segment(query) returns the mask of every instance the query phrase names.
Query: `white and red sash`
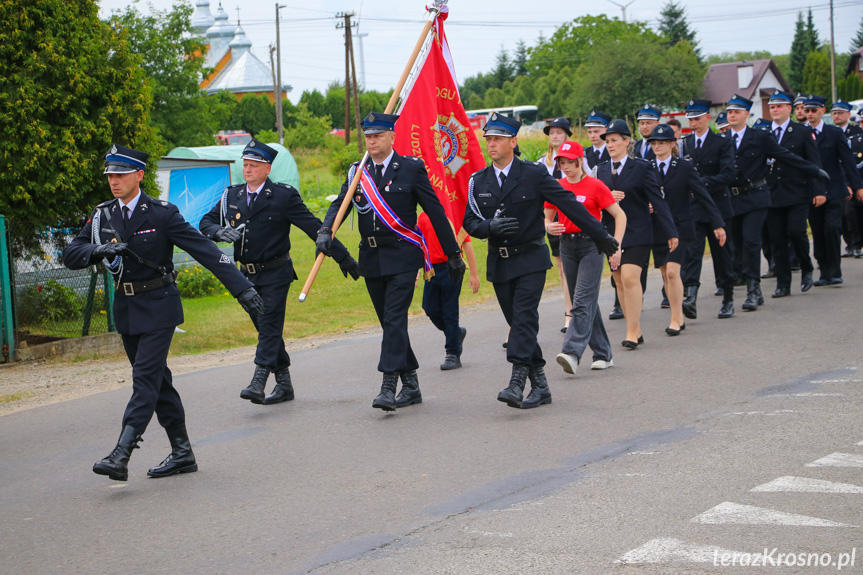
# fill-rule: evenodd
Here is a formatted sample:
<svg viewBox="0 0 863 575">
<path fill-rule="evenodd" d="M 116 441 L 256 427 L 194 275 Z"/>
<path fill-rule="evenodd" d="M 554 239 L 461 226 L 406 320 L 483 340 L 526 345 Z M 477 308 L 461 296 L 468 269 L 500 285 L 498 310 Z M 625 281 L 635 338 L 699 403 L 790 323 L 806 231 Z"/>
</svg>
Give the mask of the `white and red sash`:
<svg viewBox="0 0 863 575">
<path fill-rule="evenodd" d="M 360 182 L 361 188 L 376 216 L 394 233 L 399 237 L 419 247 L 423 251 L 424 265 L 424 273 L 425 279 L 430 279 L 435 273 L 431 262 L 430 255 L 424 236 L 420 231 L 409 226 L 402 222 L 385 201 L 381 195 L 370 174 L 367 167 L 363 167 Z"/>
</svg>

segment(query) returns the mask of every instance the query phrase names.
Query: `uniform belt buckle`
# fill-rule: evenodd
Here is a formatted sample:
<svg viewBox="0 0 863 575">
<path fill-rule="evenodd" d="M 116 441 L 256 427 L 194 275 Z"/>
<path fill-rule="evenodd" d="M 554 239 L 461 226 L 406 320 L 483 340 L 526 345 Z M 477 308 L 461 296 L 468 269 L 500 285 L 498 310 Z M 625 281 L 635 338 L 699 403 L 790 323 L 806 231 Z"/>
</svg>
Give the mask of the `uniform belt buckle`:
<svg viewBox="0 0 863 575">
<path fill-rule="evenodd" d="M 123 286 L 123 291 L 124 295 L 129 296 L 134 296 L 135 294 L 133 283 L 129 282 L 125 282 L 121 285 Z"/>
<path fill-rule="evenodd" d="M 499 255 L 500 257 L 505 259 L 510 257 L 507 247 L 499 247 L 498 249 Z"/>
<path fill-rule="evenodd" d="M 374 237 L 369 237 L 368 236 L 367 241 L 369 247 L 374 248 L 378 247 L 377 245 L 376 238 Z"/>
<path fill-rule="evenodd" d="M 255 264 L 248 264 L 246 265 L 247 273 L 252 274 L 256 274 L 258 271 Z"/>
<path fill-rule="evenodd" d="M 740 188 L 736 187 L 731 187 L 732 196 L 733 195 L 735 195 L 736 196 L 740 194 Z"/>
</svg>

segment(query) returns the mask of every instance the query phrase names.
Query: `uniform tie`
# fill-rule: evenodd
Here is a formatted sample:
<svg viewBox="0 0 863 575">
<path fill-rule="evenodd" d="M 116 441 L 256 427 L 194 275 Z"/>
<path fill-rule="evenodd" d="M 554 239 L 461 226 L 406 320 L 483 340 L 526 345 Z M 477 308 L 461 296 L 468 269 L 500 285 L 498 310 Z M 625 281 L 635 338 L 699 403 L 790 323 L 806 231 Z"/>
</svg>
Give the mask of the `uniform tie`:
<svg viewBox="0 0 863 575">
<path fill-rule="evenodd" d="M 613 162 L 612 165 L 613 169 L 612 170 L 612 188 L 616 190 L 617 179 L 618 173 L 619 167 L 620 169 L 621 162 L 617 161 L 619 162 Z"/>
<path fill-rule="evenodd" d="M 377 187 L 380 187 L 383 177 L 383 168 L 384 168 L 383 164 L 375 164 L 375 183 Z"/>
<path fill-rule="evenodd" d="M 505 173 L 501 171 L 499 175 L 501 189 L 502 189 L 505 183 L 506 179 L 506 175 Z"/>
<path fill-rule="evenodd" d="M 660 186 L 664 186 L 664 177 L 666 173 L 666 166 L 665 162 L 660 162 L 658 168 L 659 176 L 659 180 Z"/>
<path fill-rule="evenodd" d="M 124 222 L 128 222 L 130 218 L 130 211 L 129 207 L 124 205 L 122 209 L 123 213 L 123 218 Z"/>
<path fill-rule="evenodd" d="M 733 140 L 735 147 L 739 147 L 739 138 L 738 133 L 734 132 L 733 135 Z"/>
<path fill-rule="evenodd" d="M 247 206 L 251 206 L 254 202 L 257 196 L 257 192 L 253 192 L 255 193 L 249 193 L 247 199 Z"/>
<path fill-rule="evenodd" d="M 782 132 L 782 130 L 781 126 L 779 127 L 777 127 L 774 131 L 777 141 L 779 140 Z"/>
<path fill-rule="evenodd" d="M 696 139 L 696 150 L 700 150 L 702 145 L 702 143 L 701 139 L 697 138 Z"/>
</svg>

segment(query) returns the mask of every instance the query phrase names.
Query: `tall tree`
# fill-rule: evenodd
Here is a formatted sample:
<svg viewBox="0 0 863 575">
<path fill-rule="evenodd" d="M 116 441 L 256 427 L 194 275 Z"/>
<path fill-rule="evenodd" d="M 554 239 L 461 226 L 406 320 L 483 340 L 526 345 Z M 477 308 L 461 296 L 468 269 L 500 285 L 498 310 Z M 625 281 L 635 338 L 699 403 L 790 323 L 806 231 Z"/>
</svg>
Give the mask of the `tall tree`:
<svg viewBox="0 0 863 575">
<path fill-rule="evenodd" d="M 527 74 L 528 48 L 523 40 L 519 40 L 517 43 L 513 59 L 513 70 L 514 76 L 522 76 Z"/>
<path fill-rule="evenodd" d="M 805 65 L 807 57 L 812 50 L 811 34 L 804 21 L 802 12 L 799 12 L 795 27 L 795 32 L 790 51 L 790 66 L 787 80 L 794 91 L 803 91 L 803 69 Z"/>
<path fill-rule="evenodd" d="M 808 46 L 810 51 L 817 50 L 820 45 L 819 35 L 814 25 L 812 10 L 811 7 L 808 11 L 806 28 L 807 38 L 809 43 Z"/>
<path fill-rule="evenodd" d="M 659 33 L 665 37 L 669 46 L 673 46 L 682 41 L 688 42 L 691 46 L 700 62 L 701 58 L 700 50 L 698 49 L 694 31 L 690 30 L 689 25 L 686 19 L 685 8 L 673 0 L 668 0 L 660 12 Z"/>
<path fill-rule="evenodd" d="M 850 49 L 851 52 L 855 51 L 863 46 L 863 17 L 861 17 L 860 24 L 856 34 L 852 39 Z"/>
<path fill-rule="evenodd" d="M 505 82 L 510 81 L 514 78 L 514 67 L 507 52 L 502 46 L 496 57 L 496 63 L 494 68 L 491 73 L 494 79 L 494 88 L 501 88 Z"/>
<path fill-rule="evenodd" d="M 24 3 L 13 0 L 1 0 L 0 19 L 4 24 L 0 37 L 0 130 L 5 136 L 0 142 L 0 212 L 33 230 L 32 238 L 42 226 L 76 227 L 93 206 L 110 196 L 103 173 L 103 156 L 113 141 L 147 152 L 156 152 L 157 143 L 148 118 L 153 95 L 145 81 L 140 57 L 131 52 L 127 39 L 98 19 L 98 5 L 90 0 L 34 0 Z M 155 168 L 157 154 L 151 156 L 151 168 Z M 153 170 L 148 170 L 148 183 L 153 181 Z"/>
<path fill-rule="evenodd" d="M 832 89 L 831 84 L 830 63 L 829 56 L 822 51 L 814 50 L 808 55 L 803 71 L 803 79 L 802 90 L 807 93 L 830 97 Z"/>
<path fill-rule="evenodd" d="M 205 72 L 205 57 L 206 45 L 204 39 L 192 33 L 191 24 L 192 4 L 177 1 L 170 10 L 151 10 L 150 15 L 142 15 L 134 5 L 113 14 L 109 21 L 112 28 L 126 36 L 133 50 L 141 56 L 143 70 L 153 89 L 153 104 L 151 120 L 159 135 L 162 151 L 167 151 L 176 146 L 191 146 L 212 145 L 213 136 L 220 126 L 217 117 L 210 112 L 212 103 L 205 100 L 206 95 L 199 87 L 199 79 Z"/>
</svg>

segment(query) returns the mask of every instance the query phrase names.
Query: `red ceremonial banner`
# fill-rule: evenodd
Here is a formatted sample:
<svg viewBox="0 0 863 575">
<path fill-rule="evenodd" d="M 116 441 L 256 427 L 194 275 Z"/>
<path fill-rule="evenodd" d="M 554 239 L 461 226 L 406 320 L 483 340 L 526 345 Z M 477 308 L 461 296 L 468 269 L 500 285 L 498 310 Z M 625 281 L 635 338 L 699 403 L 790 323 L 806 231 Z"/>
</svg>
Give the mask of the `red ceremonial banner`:
<svg viewBox="0 0 863 575">
<path fill-rule="evenodd" d="M 397 137 L 393 146 L 399 154 L 414 156 L 423 160 L 432 184 L 452 223 L 460 245 L 467 234 L 461 227 L 467 201 L 468 183 L 471 175 L 486 165 L 476 134 L 472 130 L 460 98 L 452 60 L 443 25 L 448 13 L 443 10 L 436 20 L 432 32 L 433 36 L 429 51 L 413 86 L 404 101 L 396 128 Z"/>
</svg>

